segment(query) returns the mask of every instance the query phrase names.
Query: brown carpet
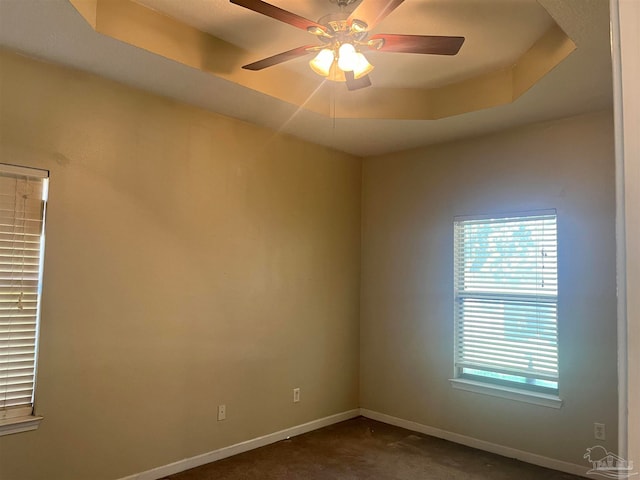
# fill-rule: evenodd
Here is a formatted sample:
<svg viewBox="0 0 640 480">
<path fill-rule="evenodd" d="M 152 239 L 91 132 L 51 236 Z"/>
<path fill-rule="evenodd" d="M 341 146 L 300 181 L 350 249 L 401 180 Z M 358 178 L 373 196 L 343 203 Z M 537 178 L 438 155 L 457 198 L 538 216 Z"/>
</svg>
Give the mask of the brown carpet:
<svg viewBox="0 0 640 480">
<path fill-rule="evenodd" d="M 484 480 L 579 480 L 579 477 L 539 467 L 371 420 L 360 417 L 334 425 L 177 474 L 165 478 L 172 480 L 264 480 L 287 479 L 314 480 Z"/>
</svg>

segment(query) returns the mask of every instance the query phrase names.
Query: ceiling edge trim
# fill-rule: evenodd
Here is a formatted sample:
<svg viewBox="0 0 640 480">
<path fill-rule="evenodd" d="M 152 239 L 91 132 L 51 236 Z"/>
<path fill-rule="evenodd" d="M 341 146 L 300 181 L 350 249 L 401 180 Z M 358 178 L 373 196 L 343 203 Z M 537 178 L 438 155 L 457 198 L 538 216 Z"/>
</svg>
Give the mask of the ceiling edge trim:
<svg viewBox="0 0 640 480">
<path fill-rule="evenodd" d="M 87 22 L 92 28 L 96 29 L 96 20 L 97 4 L 98 0 L 69 0 L 74 7 Z"/>
<path fill-rule="evenodd" d="M 242 65 L 250 61 L 250 52 L 149 8 L 136 3 L 131 0 L 68 0 L 96 32 L 177 62 L 295 105 L 305 105 L 305 108 L 328 116 L 328 100 L 321 101 L 313 94 L 318 85 L 293 72 L 274 69 L 266 70 L 256 77 L 255 73 L 241 69 Z"/>
</svg>

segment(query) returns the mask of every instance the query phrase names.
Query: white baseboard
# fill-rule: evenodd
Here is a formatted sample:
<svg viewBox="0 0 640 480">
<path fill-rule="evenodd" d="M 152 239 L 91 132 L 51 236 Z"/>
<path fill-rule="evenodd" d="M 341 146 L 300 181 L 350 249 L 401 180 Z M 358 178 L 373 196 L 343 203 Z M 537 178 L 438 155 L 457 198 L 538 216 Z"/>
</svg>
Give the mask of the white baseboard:
<svg viewBox="0 0 640 480">
<path fill-rule="evenodd" d="M 119 479 L 122 480 L 155 480 L 228 457 L 261 447 L 295 436 L 360 416 L 359 408 L 348 411 L 326 417 L 249 440 L 169 464 Z"/>
<path fill-rule="evenodd" d="M 589 478 L 594 478 L 587 476 L 588 466 L 583 466 L 546 457 L 506 446 L 500 445 L 451 432 L 428 426 L 415 422 L 395 417 L 370 410 L 361 408 L 360 415 L 375 420 L 453 442 L 506 457 L 513 458 L 532 464 L 559 471 Z"/>
<path fill-rule="evenodd" d="M 193 468 L 267 445 L 356 417 L 360 415 L 375 420 L 457 443 L 510 458 L 514 458 L 532 464 L 588 478 L 593 478 L 587 476 L 588 466 L 582 466 L 554 459 L 447 431 L 373 411 L 360 408 L 333 415 L 239 443 L 139 473 L 122 478 L 119 480 L 156 480 Z"/>
</svg>

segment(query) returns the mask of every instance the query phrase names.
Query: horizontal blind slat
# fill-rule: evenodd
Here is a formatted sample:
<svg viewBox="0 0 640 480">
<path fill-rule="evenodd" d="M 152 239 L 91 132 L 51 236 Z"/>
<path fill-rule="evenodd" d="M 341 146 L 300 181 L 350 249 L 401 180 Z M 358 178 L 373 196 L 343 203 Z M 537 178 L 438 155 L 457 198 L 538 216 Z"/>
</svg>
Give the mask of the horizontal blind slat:
<svg viewBox="0 0 640 480">
<path fill-rule="evenodd" d="M 483 344 L 490 345 L 494 344 L 499 345 L 509 345 L 520 346 L 523 348 L 535 348 L 535 353 L 541 349 L 545 350 L 552 349 L 557 352 L 555 342 L 550 342 L 549 339 L 554 339 L 553 335 L 539 336 L 541 335 L 527 335 L 526 333 L 516 334 L 509 334 L 503 337 L 493 334 L 487 334 L 482 331 L 470 331 L 466 329 L 462 332 L 458 333 L 463 336 L 465 340 L 471 342 L 475 341 Z"/>
<path fill-rule="evenodd" d="M 544 375 L 550 380 L 554 380 L 557 375 L 557 370 L 551 366 L 541 366 L 537 368 L 532 368 L 528 362 L 516 362 L 506 361 L 486 355 L 476 355 L 459 362 L 461 364 L 477 364 L 481 366 L 476 368 L 503 373 L 507 372 L 511 374 L 521 375 L 527 377 L 537 375 Z"/>
<path fill-rule="evenodd" d="M 455 367 L 464 368 L 470 368 L 489 371 L 502 374 L 513 375 L 523 375 L 523 372 L 517 369 L 513 369 L 470 362 L 457 362 Z M 553 374 L 548 374 L 541 372 L 525 372 L 526 377 L 542 380 L 555 381 L 557 380 L 557 376 Z"/>
</svg>

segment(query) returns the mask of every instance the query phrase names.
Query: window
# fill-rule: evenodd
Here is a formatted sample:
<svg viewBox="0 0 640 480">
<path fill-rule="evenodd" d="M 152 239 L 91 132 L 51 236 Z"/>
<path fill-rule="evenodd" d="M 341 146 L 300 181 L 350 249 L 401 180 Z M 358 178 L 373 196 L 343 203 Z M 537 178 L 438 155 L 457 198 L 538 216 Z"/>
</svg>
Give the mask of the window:
<svg viewBox="0 0 640 480">
<path fill-rule="evenodd" d="M 0 435 L 37 428 L 40 417 L 33 416 L 34 394 L 37 360 L 37 347 L 44 241 L 44 226 L 48 181 L 48 172 L 39 170 L 0 164 Z"/>
<path fill-rule="evenodd" d="M 454 222 L 454 264 L 455 376 L 475 383 L 554 395 L 558 393 L 557 276 L 557 227 L 555 210 L 531 214 L 496 217 L 456 218 Z"/>
</svg>

